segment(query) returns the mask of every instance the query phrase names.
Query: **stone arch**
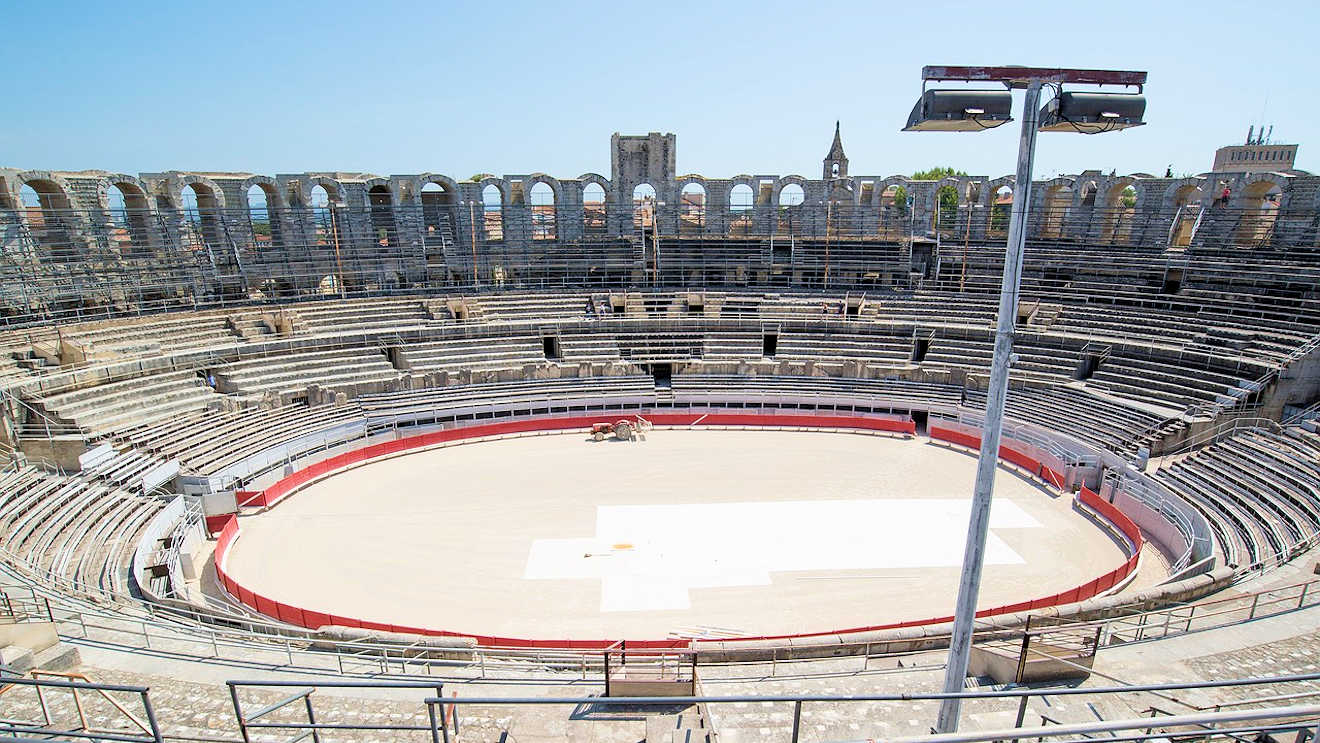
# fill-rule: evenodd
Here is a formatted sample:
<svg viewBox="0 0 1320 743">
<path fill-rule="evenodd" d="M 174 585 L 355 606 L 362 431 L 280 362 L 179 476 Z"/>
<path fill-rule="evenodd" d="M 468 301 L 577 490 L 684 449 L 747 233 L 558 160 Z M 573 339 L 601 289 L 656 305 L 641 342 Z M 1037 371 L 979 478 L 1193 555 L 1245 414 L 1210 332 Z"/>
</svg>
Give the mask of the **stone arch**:
<svg viewBox="0 0 1320 743">
<path fill-rule="evenodd" d="M 987 182 L 983 188 L 981 194 L 985 210 L 984 225 L 987 236 L 996 237 L 1006 236 L 1010 219 L 1012 205 L 1018 195 L 1018 191 L 1015 176 L 1008 175 Z M 1011 197 L 1008 203 L 998 203 L 1006 190 Z"/>
<path fill-rule="evenodd" d="M 455 209 L 459 201 L 460 192 L 456 183 L 444 176 L 427 173 L 418 177 L 414 184 L 415 198 L 412 203 L 420 207 L 422 233 L 424 245 L 430 248 L 442 248 L 456 238 Z"/>
<path fill-rule="evenodd" d="M 511 201 L 511 187 L 508 181 L 505 179 L 493 176 L 488 176 L 480 179 L 477 183 L 479 194 L 484 193 L 487 186 L 493 186 L 499 191 L 501 203 L 507 206 Z"/>
<path fill-rule="evenodd" d="M 150 188 L 136 177 L 124 174 L 111 174 L 97 182 L 97 194 L 99 209 L 106 210 L 111 208 L 109 197 L 111 188 L 116 188 L 125 196 L 126 209 L 141 209 L 147 211 L 151 210 L 153 206 L 150 199 Z M 131 195 L 133 204 L 129 204 Z"/>
<path fill-rule="evenodd" d="M 523 182 L 523 191 L 525 199 L 529 197 L 532 189 L 537 183 L 545 183 L 551 190 L 555 205 L 563 204 L 563 191 L 562 186 L 559 180 L 544 173 L 535 173 L 528 176 Z"/>
<path fill-rule="evenodd" d="M 74 192 L 62 177 L 46 171 L 27 171 L 17 175 L 17 185 L 13 195 L 14 205 L 36 242 L 54 258 L 75 258 L 79 252 L 74 238 L 81 223 L 78 212 L 73 211 L 71 196 Z M 32 206 L 24 203 L 24 187 L 30 188 L 36 194 L 37 206 Z"/>
<path fill-rule="evenodd" d="M 1108 179 L 1102 186 L 1102 197 L 1098 199 L 1102 210 L 1102 218 L 1099 238 L 1102 242 L 1125 241 L 1129 239 L 1132 233 L 1136 215 L 1140 213 L 1144 203 L 1144 188 L 1139 180 L 1130 176 Z M 1124 195 L 1130 190 L 1133 195 L 1133 204 L 1129 206 L 1123 203 Z"/>
<path fill-rule="evenodd" d="M 859 205 L 858 181 L 851 177 L 836 179 L 831 181 L 826 199 L 840 206 L 852 207 Z"/>
<path fill-rule="evenodd" d="M 1200 197 L 1204 198 L 1205 194 L 1203 189 L 1204 179 L 1196 177 L 1172 180 L 1165 188 L 1161 198 L 1161 210 L 1172 211 L 1191 202 L 1189 196 L 1196 192 L 1200 192 Z"/>
<path fill-rule="evenodd" d="M 415 180 L 413 192 L 416 201 L 421 202 L 423 192 L 432 193 L 425 191 L 427 184 L 435 184 L 441 187 L 448 196 L 448 202 L 439 202 L 453 205 L 457 204 L 461 193 L 457 182 L 448 176 L 428 172 L 421 175 Z"/>
<path fill-rule="evenodd" d="M 1292 178 L 1274 173 L 1256 173 L 1242 178 L 1236 186 L 1230 205 L 1239 208 L 1245 208 L 1247 204 L 1241 203 L 1243 199 L 1262 196 L 1274 188 L 1278 189 L 1280 193 L 1279 203 L 1281 209 L 1284 205 Z"/>
<path fill-rule="evenodd" d="M 226 205 L 224 194 L 217 184 L 204 176 L 190 174 L 181 176 L 170 186 L 169 197 L 174 200 L 175 208 L 182 208 L 183 202 L 182 194 L 184 190 L 190 187 L 198 197 L 198 209 L 224 209 Z M 210 200 L 211 204 L 203 205 L 203 198 Z"/>
<path fill-rule="evenodd" d="M 589 183 L 594 183 L 600 186 L 606 195 L 607 202 L 613 186 L 610 180 L 599 174 L 593 173 L 584 173 L 577 178 L 583 190 Z"/>
<path fill-rule="evenodd" d="M 1100 184 L 1097 179 L 1092 177 L 1084 180 L 1079 180 L 1075 186 L 1074 191 L 1074 206 L 1082 208 L 1094 208 L 1101 192 Z"/>
<path fill-rule="evenodd" d="M 776 231 L 781 234 L 796 234 L 804 232 L 805 224 L 805 208 L 809 191 L 806 179 L 796 175 L 788 175 L 780 178 L 773 184 L 772 197 L 776 218 Z M 794 200 L 797 193 L 801 193 L 801 200 L 794 204 L 785 202 Z"/>
<path fill-rule="evenodd" d="M 1130 176 L 1122 176 L 1111 179 L 1104 184 L 1105 204 L 1111 207 L 1118 204 L 1124 192 L 1130 187 L 1135 193 L 1134 209 L 1140 210 L 1144 204 L 1145 194 L 1145 186 L 1140 179 Z"/>
<path fill-rule="evenodd" d="M 608 230 L 609 199 L 611 191 L 609 181 L 600 175 L 588 172 L 577 179 L 580 188 L 578 196 L 582 211 L 582 226 L 584 231 L 588 233 L 602 233 Z M 598 198 L 594 197 L 593 187 L 600 193 Z M 593 198 L 588 199 L 588 193 L 593 193 Z"/>
<path fill-rule="evenodd" d="M 1042 238 L 1055 239 L 1063 237 L 1068 214 L 1073 203 L 1075 179 L 1068 176 L 1061 176 L 1039 184 L 1039 188 L 1033 189 L 1033 197 L 1039 202 L 1033 206 L 1039 216 L 1035 220 L 1039 225 L 1039 233 Z"/>
<path fill-rule="evenodd" d="M 636 184 L 633 188 L 630 200 L 632 205 L 633 223 L 633 228 L 642 228 L 654 226 L 655 222 L 657 203 L 661 195 L 655 186 L 648 182 L 644 181 Z"/>
<path fill-rule="evenodd" d="M 24 185 L 32 188 L 37 194 L 40 200 L 40 205 L 43 210 L 68 210 L 73 208 L 71 197 L 73 191 L 69 184 L 62 177 L 47 171 L 25 171 L 17 175 L 18 183 L 14 196 L 15 202 L 21 205 L 21 192 Z"/>
<path fill-rule="evenodd" d="M 221 239 L 221 227 L 220 212 L 226 206 L 223 191 L 211 180 L 203 176 L 192 174 L 174 176 L 161 183 L 157 192 L 158 204 L 174 212 L 177 216 L 177 224 L 185 238 L 203 243 L 207 246 L 218 244 Z M 191 189 L 196 201 L 196 209 L 190 208 L 183 194 Z"/>
<path fill-rule="evenodd" d="M 985 182 L 980 190 L 979 198 L 982 205 L 988 207 L 994 203 L 996 196 L 1000 189 L 1007 187 L 1016 194 L 1016 180 L 1014 175 L 1008 175 Z"/>
<path fill-rule="evenodd" d="M 680 234 L 699 234 L 705 229 L 709 196 L 709 189 L 705 179 L 697 175 L 687 175 L 678 179 L 675 184 L 676 192 L 679 203 L 678 214 L 678 225 Z"/>
<path fill-rule="evenodd" d="M 733 203 L 731 198 L 732 190 L 739 185 L 745 185 L 752 191 L 752 205 L 755 206 L 758 186 L 757 180 L 750 175 L 746 174 L 739 174 L 727 180 L 730 191 L 730 199 L 729 204 Z"/>
<path fill-rule="evenodd" d="M 906 234 L 908 225 L 908 206 L 905 198 L 911 195 L 911 179 L 903 175 L 890 175 L 876 182 L 873 188 L 875 195 L 875 208 L 878 215 L 879 231 L 882 235 L 896 236 L 900 234 Z"/>
<path fill-rule="evenodd" d="M 754 232 L 756 204 L 756 187 L 755 180 L 749 175 L 739 175 L 729 181 L 729 191 L 726 197 L 729 212 L 728 217 L 729 234 L 737 236 L 746 236 Z"/>
<path fill-rule="evenodd" d="M 374 193 L 380 196 L 386 194 L 389 196 L 389 202 L 392 207 L 397 201 L 397 197 L 396 190 L 393 183 L 388 179 L 380 177 L 374 177 L 363 181 L 363 191 L 367 196 L 369 205 L 371 201 L 370 195 Z"/>
<path fill-rule="evenodd" d="M 524 191 L 529 217 L 532 240 L 554 240 L 557 235 L 557 208 L 563 202 L 559 181 L 543 174 L 537 174 L 528 178 L 524 184 Z M 547 196 L 550 203 L 545 203 Z"/>
<path fill-rule="evenodd" d="M 392 247 L 397 245 L 399 239 L 394 210 L 396 199 L 395 190 L 386 178 L 372 178 L 363 184 L 369 212 L 374 244 L 380 247 Z"/>
<path fill-rule="evenodd" d="M 1197 219 L 1202 209 L 1207 208 L 1206 195 L 1202 186 L 1205 180 L 1201 178 L 1186 178 L 1173 181 L 1167 185 L 1161 198 L 1161 211 L 1170 217 L 1169 245 L 1185 247 L 1190 245 Z"/>
<path fill-rule="evenodd" d="M 781 177 L 774 182 L 771 196 L 772 204 L 778 207 L 781 201 L 781 196 L 783 189 L 790 185 L 797 185 L 802 189 L 803 197 L 803 204 L 805 204 L 807 195 L 809 192 L 807 179 L 799 175 L 787 175 Z"/>
<path fill-rule="evenodd" d="M 283 195 L 277 182 L 271 177 L 260 175 L 254 175 L 244 180 L 240 187 L 240 192 L 246 196 L 252 186 L 259 186 L 265 194 L 268 208 L 272 210 L 280 209 L 286 206 Z"/>
<path fill-rule="evenodd" d="M 121 255 L 129 255 L 149 249 L 151 241 L 151 215 L 154 210 L 148 188 L 137 178 L 122 174 L 112 174 L 97 182 L 97 201 L 110 232 L 112 242 L 116 243 Z M 111 203 L 111 190 L 117 191 L 124 202 L 121 207 Z"/>
<path fill-rule="evenodd" d="M 933 188 L 929 189 L 924 200 L 926 212 L 929 216 L 932 227 L 943 229 L 952 229 L 956 227 L 958 222 L 957 207 L 969 205 L 971 202 L 966 191 L 968 180 L 958 176 L 946 176 L 935 183 Z M 940 194 L 946 189 L 952 189 L 956 198 L 954 211 L 952 215 L 946 214 L 940 207 L 941 203 Z"/>
<path fill-rule="evenodd" d="M 482 223 L 483 234 L 486 241 L 502 241 L 504 237 L 504 210 L 509 203 L 509 185 L 507 181 L 501 178 L 491 177 L 484 177 L 478 183 L 478 200 L 481 205 Z"/>
<path fill-rule="evenodd" d="M 240 192 L 243 196 L 245 210 L 254 245 L 266 243 L 274 247 L 282 247 L 284 243 L 283 237 L 282 212 L 285 205 L 278 183 L 268 176 L 255 175 L 243 181 Z M 251 202 L 251 194 L 254 187 L 259 188 L 264 196 L 265 206 L 260 215 L 256 214 Z"/>
<path fill-rule="evenodd" d="M 310 205 L 312 190 L 319 185 L 326 191 L 330 207 L 344 206 L 346 202 L 346 192 L 344 186 L 336 179 L 324 176 L 313 176 L 300 186 L 300 196 L 304 205 Z"/>
<path fill-rule="evenodd" d="M 1232 195 L 1231 206 L 1241 210 L 1234 239 L 1237 244 L 1263 244 L 1270 240 L 1274 226 L 1280 212 L 1286 207 L 1287 187 L 1291 179 L 1272 173 L 1251 174 L 1240 180 Z"/>
</svg>

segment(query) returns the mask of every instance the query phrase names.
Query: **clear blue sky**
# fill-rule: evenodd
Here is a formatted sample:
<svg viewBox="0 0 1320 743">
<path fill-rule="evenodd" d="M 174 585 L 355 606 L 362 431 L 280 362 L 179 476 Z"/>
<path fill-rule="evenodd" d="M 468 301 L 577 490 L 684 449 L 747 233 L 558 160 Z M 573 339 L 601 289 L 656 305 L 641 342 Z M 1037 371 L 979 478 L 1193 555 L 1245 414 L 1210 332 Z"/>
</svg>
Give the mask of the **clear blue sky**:
<svg viewBox="0 0 1320 743">
<path fill-rule="evenodd" d="M 102 169 L 132 173 L 169 170 L 439 172 L 461 179 L 478 172 L 515 173 L 542 171 L 558 177 L 609 171 L 609 134 L 669 131 L 678 135 L 678 170 L 718 177 L 744 172 L 817 175 L 837 118 L 853 174 L 883 176 L 943 164 L 994 177 L 1013 169 L 1016 126 L 976 135 L 898 133 L 919 91 L 922 64 L 1017 64 L 1149 70 L 1147 127 L 1108 136 L 1041 135 L 1037 177 L 1089 168 L 1158 174 L 1208 171 L 1215 147 L 1243 140 L 1249 123 L 1274 123 L 1276 141 L 1301 143 L 1298 167 L 1320 171 L 1320 99 L 1313 93 L 1320 60 L 1320 2 L 1170 2 L 865 2 L 460 3 L 456 2 L 180 3 L 72 3 L 10 2 L 4 10 L 7 94 L 0 99 L 0 165 L 31 169 Z"/>
</svg>

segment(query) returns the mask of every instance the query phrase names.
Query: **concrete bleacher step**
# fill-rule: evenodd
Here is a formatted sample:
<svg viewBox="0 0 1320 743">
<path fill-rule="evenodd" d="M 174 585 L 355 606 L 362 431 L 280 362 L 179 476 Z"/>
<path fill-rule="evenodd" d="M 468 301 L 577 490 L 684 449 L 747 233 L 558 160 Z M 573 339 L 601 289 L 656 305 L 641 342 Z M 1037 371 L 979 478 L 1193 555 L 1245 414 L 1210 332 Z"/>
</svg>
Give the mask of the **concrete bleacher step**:
<svg viewBox="0 0 1320 743">
<path fill-rule="evenodd" d="M 670 714 L 646 715 L 646 736 L 643 743 L 710 743 L 711 730 L 695 707 L 691 707 L 681 712 Z"/>
<path fill-rule="evenodd" d="M 81 657 L 77 646 L 63 643 L 59 643 L 36 651 L 16 645 L 0 648 L 0 664 L 16 673 L 26 673 L 35 669 L 58 672 L 68 671 L 81 665 Z"/>
</svg>

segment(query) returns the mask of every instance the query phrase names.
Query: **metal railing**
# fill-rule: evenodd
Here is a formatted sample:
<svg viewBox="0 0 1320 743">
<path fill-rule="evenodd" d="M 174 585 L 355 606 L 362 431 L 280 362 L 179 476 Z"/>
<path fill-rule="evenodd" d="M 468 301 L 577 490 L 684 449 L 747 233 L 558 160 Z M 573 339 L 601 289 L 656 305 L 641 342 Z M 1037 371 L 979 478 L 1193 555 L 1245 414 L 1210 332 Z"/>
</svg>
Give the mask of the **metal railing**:
<svg viewBox="0 0 1320 743">
<path fill-rule="evenodd" d="M 36 694 L 42 717 L 41 721 L 15 719 L 0 713 L 0 733 L 6 733 L 16 739 L 25 736 L 45 740 L 81 740 L 123 743 L 163 743 L 164 739 L 147 687 L 98 683 L 80 674 L 70 674 L 34 670 L 32 678 L 6 677 L 0 679 L 0 708 L 13 705 L 12 696 L 24 689 L 32 689 Z M 130 723 L 124 728 L 95 727 L 84 705 L 83 695 L 90 695 L 104 702 L 119 714 L 119 719 Z M 53 717 L 49 695 L 62 691 L 70 693 L 78 720 L 78 727 L 59 727 Z M 112 694 L 135 695 L 141 708 L 141 717 L 132 711 Z M 3 704 L 7 695 L 11 698 L 8 705 Z"/>
<path fill-rule="evenodd" d="M 336 641 L 315 632 L 278 624 L 238 612 L 229 615 L 184 608 L 171 609 L 120 601 L 105 607 L 27 588 L 6 588 L 7 602 L 16 614 L 56 623 L 65 639 L 101 646 L 168 651 L 184 658 L 231 661 L 268 669 L 295 669 L 351 676 L 537 680 L 548 676 L 562 680 L 595 681 L 603 675 L 604 659 L 601 651 L 552 648 L 453 647 L 429 644 L 423 640 L 392 642 L 373 640 Z M 1064 622 L 1057 629 L 1109 628 L 1101 634 L 1101 644 L 1137 642 L 1222 627 L 1320 605 L 1320 578 L 1307 582 L 1238 596 L 1141 612 L 1120 604 L 1106 610 L 1107 620 Z M 720 662 L 716 665 L 748 669 L 749 677 L 774 676 L 812 661 L 801 657 L 809 642 L 798 640 L 774 650 L 768 660 Z M 867 671 L 886 659 L 908 659 L 913 652 L 891 650 L 888 640 L 861 642 L 855 651 L 858 670 Z M 1012 630 L 994 630 L 994 636 L 1011 635 Z M 827 645 L 837 651 L 837 642 Z"/>
<path fill-rule="evenodd" d="M 1308 684 L 1320 678 L 1320 674 L 1293 675 L 1212 681 L 1084 687 L 1009 688 L 1000 690 L 953 693 L 920 692 L 848 695 L 776 694 L 657 696 L 475 696 L 445 695 L 443 685 L 422 683 L 265 681 L 247 680 L 227 682 L 237 724 L 246 743 L 258 733 L 294 735 L 294 740 L 336 733 L 372 731 L 398 736 L 408 732 L 428 734 L 430 741 L 449 743 L 460 737 L 462 710 L 470 708 L 513 713 L 538 707 L 572 707 L 574 719 L 619 720 L 609 714 L 616 709 L 631 713 L 621 720 L 645 721 L 636 711 L 664 714 L 695 706 L 714 711 L 726 705 L 788 708 L 788 714 L 769 726 L 793 743 L 800 743 L 804 718 L 823 707 L 830 718 L 865 708 L 864 714 L 874 714 L 888 708 L 908 718 L 916 710 L 953 697 L 977 713 L 1016 712 L 1016 726 L 999 731 L 961 733 L 947 739 L 976 741 L 1076 735 L 1084 728 L 1093 733 L 1143 729 L 1142 739 L 1156 731 L 1187 726 L 1201 727 L 1225 723 L 1292 718 L 1312 727 L 1320 714 L 1320 704 L 1228 711 L 1221 708 L 1301 698 L 1306 694 L 1263 696 L 1212 709 L 1189 701 L 1188 696 L 1208 692 L 1246 692 L 1264 686 Z M 1088 701 L 1116 700 L 1134 707 L 1143 699 L 1180 707 L 1188 712 L 1155 718 L 1059 724 L 1037 728 L 1022 728 L 1031 700 Z M 317 691 L 373 689 L 435 691 L 419 701 L 426 715 L 395 715 L 404 722 L 378 723 L 356 719 L 333 719 L 325 709 L 316 708 Z M 253 711 L 246 708 L 241 698 L 242 691 L 259 691 L 280 695 L 276 700 Z M 301 712 L 271 720 L 273 713 L 293 707 Z M 940 736 L 918 736 L 901 740 L 946 740 Z M 1276 722 L 1273 729 L 1281 729 L 1293 723 Z M 763 732 L 768 723 L 759 719 L 756 726 Z"/>
</svg>

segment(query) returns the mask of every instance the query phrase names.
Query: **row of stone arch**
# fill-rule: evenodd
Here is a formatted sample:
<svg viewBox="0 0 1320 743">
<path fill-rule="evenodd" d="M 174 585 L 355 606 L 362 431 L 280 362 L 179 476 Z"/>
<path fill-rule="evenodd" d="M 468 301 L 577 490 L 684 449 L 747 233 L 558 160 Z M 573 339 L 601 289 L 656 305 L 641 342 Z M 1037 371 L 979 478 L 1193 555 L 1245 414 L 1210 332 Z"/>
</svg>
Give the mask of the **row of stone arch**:
<svg viewBox="0 0 1320 743">
<path fill-rule="evenodd" d="M 583 232 L 607 232 L 612 183 L 597 174 L 585 174 L 572 186 L 541 173 L 519 178 L 482 177 L 474 183 L 460 184 L 442 175 L 426 174 L 414 177 L 344 182 L 324 176 L 307 176 L 283 185 L 293 195 L 292 206 L 273 177 L 254 175 L 228 188 L 244 197 L 250 220 L 272 234 L 279 231 L 278 212 L 293 206 L 317 211 L 356 200 L 370 207 L 371 226 L 384 246 L 397 239 L 392 206 L 421 203 L 428 233 L 440 233 L 442 211 L 463 202 L 464 193 L 481 206 L 481 226 L 486 240 L 504 239 L 504 206 L 517 203 L 530 207 L 530 235 L 533 240 L 557 239 L 560 207 L 580 207 Z M 1288 180 L 1269 173 L 1218 181 L 1213 176 L 1170 180 L 1139 177 L 1067 176 L 1036 184 L 1032 209 L 1042 210 L 1043 237 L 1060 236 L 1071 211 L 1082 209 L 1104 213 L 1097 237 L 1112 240 L 1133 223 L 1131 215 L 1146 209 L 1158 194 L 1160 209 L 1178 210 L 1215 199 L 1223 204 L 1265 214 L 1280 207 Z M 170 173 L 150 186 L 134 176 L 108 175 L 95 183 L 98 206 L 132 234 L 145 233 L 147 216 L 152 211 L 178 211 L 208 237 L 218 229 L 217 213 L 226 208 L 226 190 L 204 175 Z M 790 209 L 822 194 L 821 184 L 795 176 L 758 180 L 749 176 L 717 181 L 687 174 L 668 185 L 678 200 L 678 229 L 701 233 L 711 208 L 728 211 L 732 233 L 751 224 L 748 213 L 763 205 Z M 899 194 L 921 199 L 936 228 L 942 226 L 937 207 L 942 194 L 953 193 L 959 207 L 985 206 L 990 233 L 1004 228 L 1015 191 L 1011 175 L 990 181 L 955 176 L 931 183 L 893 176 L 879 180 L 854 179 L 827 192 L 828 202 L 842 206 L 877 204 L 883 210 L 906 210 Z M 61 211 L 76 208 L 70 199 L 71 187 L 57 174 L 31 171 L 18 174 L 19 199 L 0 191 L 0 198 L 39 208 L 37 219 L 59 227 Z M 634 185 L 630 198 L 633 224 L 641 227 L 652 221 L 663 196 L 649 182 Z M 728 188 L 722 199 L 710 199 L 710 188 Z M 614 194 L 614 202 L 626 209 L 628 198 Z"/>
<path fill-rule="evenodd" d="M 227 204 L 225 190 L 204 175 L 172 174 L 152 187 L 132 175 L 111 175 L 99 180 L 97 199 L 102 209 L 222 209 L 240 206 Z M 1143 209 L 1151 195 L 1145 178 L 1138 176 L 1102 177 L 1064 176 L 1038 185 L 1044 203 L 1057 203 L 1065 193 L 1072 207 L 1113 205 L 1126 193 L 1133 195 L 1136 209 Z M 766 197 L 763 181 L 746 175 L 712 182 L 702 176 L 688 175 L 674 180 L 675 193 L 708 193 L 713 182 L 729 187 L 727 204 L 740 209 L 765 204 L 792 206 L 803 202 L 810 182 L 795 174 L 774 179 Z M 297 206 L 349 205 L 349 187 L 334 178 L 313 175 L 298 180 L 297 190 L 287 196 L 271 176 L 250 175 L 238 189 L 248 197 L 248 205 L 274 209 Z M 403 205 L 431 201 L 450 205 L 461 202 L 460 184 L 445 175 L 425 174 L 407 179 L 373 178 L 360 183 L 367 205 Z M 484 203 L 564 204 L 569 194 L 561 181 L 545 174 L 534 174 L 518 180 L 486 176 L 476 182 Z M 73 189 L 57 174 L 30 170 L 18 176 L 20 195 L 0 192 L 0 199 L 53 210 L 91 207 L 69 201 Z M 960 205 L 975 204 L 989 206 L 1005 192 L 1012 193 L 1014 177 L 1008 175 L 991 181 L 953 176 L 924 189 L 932 204 L 937 193 L 948 188 L 957 192 Z M 900 187 L 911 191 L 929 182 L 915 182 L 901 175 L 876 180 L 854 178 L 841 190 L 853 197 L 845 200 L 837 189 L 830 194 L 831 201 L 861 205 L 881 201 Z M 1173 208 L 1209 195 L 1206 190 L 1218 190 L 1214 174 L 1169 182 L 1159 178 L 1161 206 Z M 1245 201 L 1286 190 L 1287 178 L 1270 172 L 1249 176 L 1230 197 Z M 576 197 L 567 202 L 608 202 L 614 186 L 603 176 L 588 173 L 576 179 Z M 633 196 L 638 188 L 656 189 L 650 184 L 637 184 Z M 0 207 L 16 208 L 19 203 L 0 203 Z M 526 198 L 514 193 L 515 182 Z"/>
</svg>

